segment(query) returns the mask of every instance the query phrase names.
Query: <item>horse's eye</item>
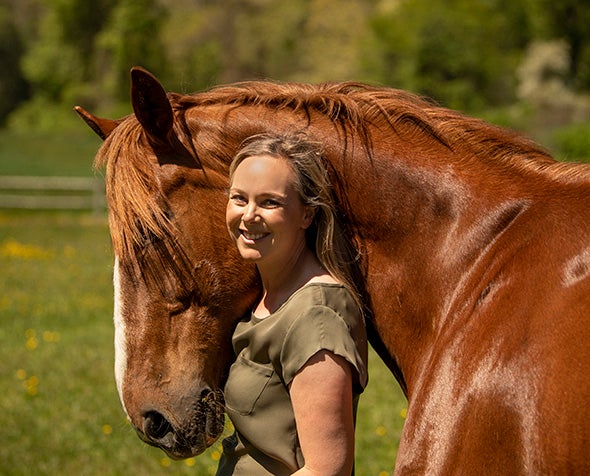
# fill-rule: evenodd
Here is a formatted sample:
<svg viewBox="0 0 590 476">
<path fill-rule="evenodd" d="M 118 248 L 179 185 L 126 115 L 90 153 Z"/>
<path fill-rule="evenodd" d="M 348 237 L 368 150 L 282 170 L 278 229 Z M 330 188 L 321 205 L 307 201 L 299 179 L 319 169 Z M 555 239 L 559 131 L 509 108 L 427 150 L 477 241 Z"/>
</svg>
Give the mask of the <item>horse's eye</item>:
<svg viewBox="0 0 590 476">
<path fill-rule="evenodd" d="M 172 303 L 168 303 L 167 306 L 168 311 L 171 316 L 174 316 L 180 314 L 185 311 L 189 308 L 191 304 L 191 300 L 189 299 L 182 299 Z"/>
</svg>

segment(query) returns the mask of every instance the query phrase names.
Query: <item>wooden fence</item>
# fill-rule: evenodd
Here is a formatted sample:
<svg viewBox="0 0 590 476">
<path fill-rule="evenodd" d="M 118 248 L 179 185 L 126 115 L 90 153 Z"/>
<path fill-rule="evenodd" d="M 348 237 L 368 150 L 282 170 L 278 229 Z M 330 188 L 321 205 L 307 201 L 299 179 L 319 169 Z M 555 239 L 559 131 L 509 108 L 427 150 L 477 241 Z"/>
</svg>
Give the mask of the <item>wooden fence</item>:
<svg viewBox="0 0 590 476">
<path fill-rule="evenodd" d="M 98 214 L 105 210 L 106 206 L 104 187 L 104 180 L 97 178 L 71 177 L 44 177 L 22 176 L 0 176 L 0 208 L 11 209 L 50 210 L 90 210 Z"/>
</svg>

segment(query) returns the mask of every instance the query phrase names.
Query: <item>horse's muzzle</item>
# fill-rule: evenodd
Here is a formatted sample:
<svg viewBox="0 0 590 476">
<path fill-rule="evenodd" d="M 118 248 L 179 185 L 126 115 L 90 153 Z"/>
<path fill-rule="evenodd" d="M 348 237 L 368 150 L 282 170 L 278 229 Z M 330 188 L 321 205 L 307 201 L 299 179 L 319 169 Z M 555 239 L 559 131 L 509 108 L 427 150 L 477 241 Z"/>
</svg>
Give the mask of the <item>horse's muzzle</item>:
<svg viewBox="0 0 590 476">
<path fill-rule="evenodd" d="M 221 391 L 207 389 L 202 391 L 200 396 L 188 412 L 178 412 L 185 415 L 175 414 L 169 411 L 167 415 L 156 409 L 148 409 L 142 413 L 142 423 L 141 428 L 137 428 L 137 432 L 143 441 L 153 446 L 159 447 L 173 459 L 184 459 L 200 454 L 218 439 L 224 429 L 224 399 Z"/>
</svg>

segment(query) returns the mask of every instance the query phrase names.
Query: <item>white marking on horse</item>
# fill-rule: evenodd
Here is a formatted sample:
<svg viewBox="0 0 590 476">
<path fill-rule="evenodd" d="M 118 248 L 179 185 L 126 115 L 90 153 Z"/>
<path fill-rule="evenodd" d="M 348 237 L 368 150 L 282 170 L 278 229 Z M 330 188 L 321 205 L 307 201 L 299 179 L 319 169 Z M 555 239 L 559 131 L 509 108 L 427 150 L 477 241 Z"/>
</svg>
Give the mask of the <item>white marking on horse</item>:
<svg viewBox="0 0 590 476">
<path fill-rule="evenodd" d="M 123 303 L 122 294 L 120 286 L 120 276 L 119 263 L 117 258 L 115 258 L 113 282 L 114 286 L 114 330 L 115 364 L 114 369 L 116 384 L 122 406 L 127 414 L 123 398 L 123 384 L 127 363 L 126 341 Z"/>
</svg>

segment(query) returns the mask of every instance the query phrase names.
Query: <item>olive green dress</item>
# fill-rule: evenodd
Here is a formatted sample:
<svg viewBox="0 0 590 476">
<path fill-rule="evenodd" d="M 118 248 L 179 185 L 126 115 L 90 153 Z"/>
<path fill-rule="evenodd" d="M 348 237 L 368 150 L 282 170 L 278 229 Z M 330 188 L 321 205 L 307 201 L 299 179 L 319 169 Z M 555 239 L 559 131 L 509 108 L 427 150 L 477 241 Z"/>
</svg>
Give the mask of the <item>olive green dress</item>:
<svg viewBox="0 0 590 476">
<path fill-rule="evenodd" d="M 266 475 L 290 475 L 304 464 L 297 433 L 296 425 L 289 393 L 289 386 L 293 378 L 309 359 L 320 350 L 327 350 L 346 359 L 353 370 L 354 411 L 355 415 L 359 396 L 367 385 L 367 341 L 364 322 L 355 301 L 349 291 L 341 284 L 311 283 L 296 291 L 276 312 L 261 320 L 252 315 L 238 324 L 233 336 L 233 344 L 237 359 L 231 368 L 225 390 L 226 410 L 237 431 L 223 441 L 223 452 L 216 476 L 237 475 L 251 476 Z"/>
</svg>

